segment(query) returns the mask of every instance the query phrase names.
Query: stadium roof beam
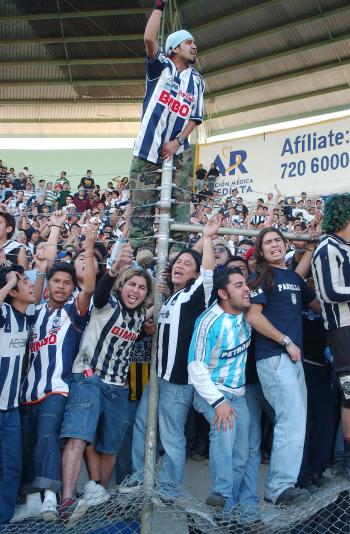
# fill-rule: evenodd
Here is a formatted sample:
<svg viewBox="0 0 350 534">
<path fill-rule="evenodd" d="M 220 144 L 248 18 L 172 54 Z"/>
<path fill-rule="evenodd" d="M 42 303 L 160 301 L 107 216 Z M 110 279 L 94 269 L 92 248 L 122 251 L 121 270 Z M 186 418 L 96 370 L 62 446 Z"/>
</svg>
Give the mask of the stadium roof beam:
<svg viewBox="0 0 350 534">
<path fill-rule="evenodd" d="M 14 123 L 23 124 L 41 124 L 39 123 L 48 124 L 58 124 L 73 123 L 77 124 L 82 123 L 119 123 L 136 122 L 140 122 L 140 118 L 109 118 L 101 117 L 103 118 L 79 119 L 80 118 L 71 119 L 73 118 L 61 119 L 44 118 L 30 119 L 17 118 L 13 119 L 2 119 L 1 122 L 10 124 Z"/>
<path fill-rule="evenodd" d="M 307 44 L 299 47 L 293 48 L 272 54 L 233 64 L 223 68 L 202 73 L 205 78 L 214 77 L 231 72 L 234 70 L 249 67 L 255 65 L 259 65 L 266 62 L 270 62 L 278 59 L 282 59 L 289 56 L 316 49 L 338 44 L 350 39 L 350 33 Z M 2 64 L 0 61 L 0 67 Z"/>
<path fill-rule="evenodd" d="M 224 89 L 206 94 L 206 100 L 213 99 L 250 89 L 266 86 L 271 84 L 298 78 L 333 69 L 337 69 L 346 67 L 350 65 L 350 60 L 348 57 L 347 59 L 321 64 L 314 67 L 299 70 L 271 77 L 237 85 L 235 86 L 228 87 Z"/>
<path fill-rule="evenodd" d="M 144 57 L 122 57 L 98 58 L 64 59 L 56 59 L 30 60 L 8 61 L 0 61 L 0 68 L 3 67 L 43 66 L 51 65 L 58 66 L 75 66 L 98 65 L 134 64 L 144 64 L 145 60 Z"/>
<path fill-rule="evenodd" d="M 16 45 L 39 44 L 43 45 L 50 44 L 85 43 L 124 41 L 143 41 L 143 34 L 109 34 L 107 35 L 103 34 L 101 35 L 73 36 L 57 37 L 43 37 L 25 38 L 0 39 L 0 45 Z"/>
<path fill-rule="evenodd" d="M 230 109 L 206 115 L 205 119 L 210 120 L 247 112 L 274 106 L 286 103 L 324 95 L 350 89 L 348 84 L 342 84 L 332 88 L 328 88 L 306 93 L 297 94 L 292 96 L 263 102 L 257 104 L 242 106 L 238 108 Z M 10 119 L 2 118 L 2 123 L 37 123 L 41 122 L 46 123 L 66 123 L 73 122 L 73 119 L 47 119 L 43 118 L 39 119 Z M 141 118 L 127 118 L 103 117 L 99 119 L 97 118 L 91 120 L 91 122 L 139 122 Z M 90 119 L 74 119 L 75 122 L 89 122 Z"/>
<path fill-rule="evenodd" d="M 278 59 L 282 59 L 289 56 L 312 50 L 329 46 L 336 45 L 350 39 L 350 33 L 341 35 L 312 43 L 298 47 L 282 51 L 239 63 L 235 63 L 223 68 L 205 72 L 202 75 L 208 78 L 228 73 L 234 70 L 248 67 L 266 62 L 270 62 Z M 144 57 L 122 57 L 100 58 L 62 59 L 27 60 L 13 61 L 0 61 L 0 67 L 44 66 L 50 65 L 61 66 L 76 66 L 99 65 L 134 64 L 144 64 Z"/>
<path fill-rule="evenodd" d="M 135 7 L 137 8 L 113 9 L 92 10 L 84 11 L 76 11 L 48 13 L 32 13 L 17 15 L 0 16 L 0 22 L 25 21 L 55 20 L 62 19 L 92 18 L 98 17 L 121 16 L 136 15 L 151 12 L 151 7 Z"/>
<path fill-rule="evenodd" d="M 263 121 L 255 122 L 241 125 L 236 128 L 232 126 L 228 128 L 218 130 L 214 130 L 210 131 L 208 137 L 232 133 L 255 128 L 267 126 L 274 124 L 284 123 L 284 122 L 313 117 L 329 113 L 333 113 L 341 111 L 349 111 L 349 104 L 346 105 L 334 106 L 311 111 L 312 112 L 303 112 L 299 114 L 285 116 L 279 117 L 275 119 L 270 119 Z"/>
<path fill-rule="evenodd" d="M 350 88 L 349 84 L 341 84 L 330 88 L 321 89 L 316 91 L 297 94 L 287 97 L 272 100 L 250 105 L 242 106 L 235 108 L 213 113 L 206 116 L 206 120 L 212 120 L 210 119 L 220 118 L 236 114 L 243 113 L 256 110 L 274 106 L 282 104 L 325 95 L 345 90 L 349 90 Z"/>
<path fill-rule="evenodd" d="M 268 78 L 257 80 L 225 88 L 221 90 L 206 93 L 205 98 L 207 100 L 213 99 L 239 92 L 245 90 L 251 89 L 268 85 L 279 82 L 310 75 L 331 69 L 335 69 L 347 67 L 350 63 L 350 58 L 346 59 L 330 62 L 311 67 L 290 72 Z M 113 79 L 69 80 L 50 80 L 28 81 L 20 81 L 16 82 L 10 81 L 1 81 L 0 88 L 12 87 L 49 86 L 81 86 L 85 87 L 94 86 L 112 86 L 135 85 L 144 85 L 144 78 L 134 79 Z"/>
<path fill-rule="evenodd" d="M 254 39 L 269 36 L 279 32 L 288 30 L 299 26 L 317 21 L 326 19 L 333 16 L 338 16 L 345 12 L 350 12 L 350 8 L 349 4 L 344 6 L 330 10 L 321 12 L 307 17 L 297 19 L 289 23 L 264 30 L 261 32 L 253 33 L 241 37 L 231 41 L 225 42 L 215 46 L 211 46 L 210 48 L 200 50 L 200 55 L 215 53 L 226 48 L 247 43 Z M 212 26 L 216 26 L 220 21 L 220 19 L 216 19 L 208 23 L 205 24 L 205 28 Z M 201 26 L 198 26 L 190 30 L 194 33 L 201 30 Z M 234 13 L 230 15 L 233 17 Z"/>
<path fill-rule="evenodd" d="M 88 105 L 128 105 L 139 104 L 143 102 L 143 98 L 139 97 L 115 98 L 96 99 L 92 97 L 93 98 L 73 99 L 44 99 L 46 100 L 38 99 L 0 99 L 0 107 L 17 106 L 28 106 L 63 105 L 79 105 L 83 104 Z"/>
</svg>

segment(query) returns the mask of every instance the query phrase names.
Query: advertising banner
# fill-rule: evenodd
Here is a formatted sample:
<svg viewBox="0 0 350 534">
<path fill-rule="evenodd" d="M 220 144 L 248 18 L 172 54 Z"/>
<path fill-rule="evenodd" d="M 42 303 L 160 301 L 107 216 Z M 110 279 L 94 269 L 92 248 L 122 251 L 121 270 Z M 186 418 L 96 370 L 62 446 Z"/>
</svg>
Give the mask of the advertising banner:
<svg viewBox="0 0 350 534">
<path fill-rule="evenodd" d="M 284 196 L 299 196 L 303 190 L 309 195 L 326 196 L 334 192 L 343 192 L 350 191 L 350 116 L 342 119 L 249 137 L 208 144 L 197 145 L 196 163 L 202 163 L 205 169 L 209 169 L 211 163 L 215 163 L 220 174 L 215 183 L 215 188 L 224 197 L 230 196 L 233 188 L 237 188 L 241 196 L 251 201 L 261 196 L 265 197 L 270 192 L 274 192 L 275 183 Z"/>
</svg>

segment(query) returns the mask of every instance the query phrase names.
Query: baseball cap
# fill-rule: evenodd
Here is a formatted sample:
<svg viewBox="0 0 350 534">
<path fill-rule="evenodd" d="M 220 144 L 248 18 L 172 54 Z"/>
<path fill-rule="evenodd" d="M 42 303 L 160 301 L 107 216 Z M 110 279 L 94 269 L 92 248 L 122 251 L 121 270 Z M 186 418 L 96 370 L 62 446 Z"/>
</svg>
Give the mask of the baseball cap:
<svg viewBox="0 0 350 534">
<path fill-rule="evenodd" d="M 186 30 L 179 30 L 169 35 L 166 41 L 165 50 L 166 55 L 170 55 L 172 51 L 184 41 L 189 39 L 193 39 L 193 35 Z"/>
</svg>

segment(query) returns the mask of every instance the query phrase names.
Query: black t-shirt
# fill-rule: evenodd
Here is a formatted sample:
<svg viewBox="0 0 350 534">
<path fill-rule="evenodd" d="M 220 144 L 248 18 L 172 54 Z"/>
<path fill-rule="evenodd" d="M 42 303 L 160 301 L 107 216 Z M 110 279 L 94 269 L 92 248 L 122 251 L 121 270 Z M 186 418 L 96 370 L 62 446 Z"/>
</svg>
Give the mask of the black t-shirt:
<svg viewBox="0 0 350 534">
<path fill-rule="evenodd" d="M 326 364 L 324 353 L 327 343 L 327 332 L 324 327 L 322 316 L 315 316 L 310 309 L 311 314 L 306 310 L 305 310 L 302 317 L 303 331 L 303 340 L 304 342 L 303 346 L 305 359 L 322 365 Z"/>
<path fill-rule="evenodd" d="M 298 274 L 287 269 L 274 268 L 275 279 L 273 288 L 270 292 L 265 287 L 260 287 L 251 291 L 251 304 L 263 304 L 263 315 L 281 332 L 285 335 L 291 338 L 294 343 L 302 350 L 303 346 L 302 331 L 302 309 L 316 298 L 315 294 Z M 255 353 L 256 361 L 280 354 L 283 352 L 281 345 L 271 339 L 256 332 L 255 339 L 256 346 Z"/>
<path fill-rule="evenodd" d="M 204 180 L 205 177 L 207 173 L 208 172 L 204 169 L 198 169 L 196 172 L 196 176 L 198 180 Z"/>
</svg>

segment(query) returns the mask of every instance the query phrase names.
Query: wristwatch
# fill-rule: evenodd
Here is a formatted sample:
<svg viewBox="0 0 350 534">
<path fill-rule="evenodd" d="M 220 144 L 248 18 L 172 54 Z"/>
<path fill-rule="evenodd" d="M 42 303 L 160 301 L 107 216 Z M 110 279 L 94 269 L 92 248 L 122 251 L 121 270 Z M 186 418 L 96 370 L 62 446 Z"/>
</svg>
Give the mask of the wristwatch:
<svg viewBox="0 0 350 534">
<path fill-rule="evenodd" d="M 176 139 L 179 143 L 180 146 L 183 146 L 184 144 L 184 140 L 181 136 L 177 136 Z"/>
<path fill-rule="evenodd" d="M 282 340 L 281 343 L 282 347 L 285 348 L 289 346 L 292 342 L 291 338 L 289 338 L 289 337 L 285 335 Z"/>
</svg>

